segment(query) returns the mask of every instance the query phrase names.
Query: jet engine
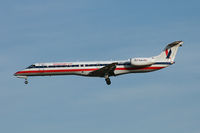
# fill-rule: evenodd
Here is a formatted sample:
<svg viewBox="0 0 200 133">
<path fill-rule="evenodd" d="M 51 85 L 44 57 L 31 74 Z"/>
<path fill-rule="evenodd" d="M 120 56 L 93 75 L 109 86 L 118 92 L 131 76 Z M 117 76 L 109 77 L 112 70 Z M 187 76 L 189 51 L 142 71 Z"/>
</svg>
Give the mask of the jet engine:
<svg viewBox="0 0 200 133">
<path fill-rule="evenodd" d="M 131 65 L 136 66 L 148 66 L 154 64 L 152 63 L 156 63 L 155 62 L 153 58 L 132 58 L 130 59 Z"/>
</svg>

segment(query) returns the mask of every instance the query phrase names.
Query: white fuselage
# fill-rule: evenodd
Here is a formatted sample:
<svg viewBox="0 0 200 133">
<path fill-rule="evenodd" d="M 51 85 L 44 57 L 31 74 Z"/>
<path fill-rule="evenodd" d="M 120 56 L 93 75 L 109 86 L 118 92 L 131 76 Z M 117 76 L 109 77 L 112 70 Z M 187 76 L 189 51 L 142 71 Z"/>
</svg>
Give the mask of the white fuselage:
<svg viewBox="0 0 200 133">
<path fill-rule="evenodd" d="M 183 42 L 184 41 L 176 41 L 167 45 L 163 51 L 157 56 L 146 58 L 132 58 L 128 60 L 118 61 L 104 61 L 82 62 L 72 62 L 50 63 L 37 63 L 32 65 L 21 71 L 16 72 L 14 75 L 19 78 L 24 78 L 25 80 L 25 84 L 27 84 L 28 83 L 27 78 L 30 76 L 43 76 L 64 75 L 78 75 L 82 76 L 99 77 L 104 77 L 107 84 L 108 85 L 112 84 L 109 77 L 112 76 L 116 76 L 124 74 L 133 73 L 142 73 L 154 71 L 159 70 L 173 64 L 178 48 L 178 47 L 182 46 Z"/>
<path fill-rule="evenodd" d="M 124 74 L 133 73 L 140 73 L 149 72 L 161 69 L 166 67 L 172 64 L 173 63 L 167 62 L 156 62 L 151 65 L 139 67 L 140 66 L 133 66 L 130 62 L 130 60 L 126 60 L 122 61 L 104 61 L 84 62 L 72 62 L 52 63 L 37 63 L 33 65 L 32 65 L 25 69 L 16 73 L 15 72 L 15 76 L 21 77 L 26 76 L 42 76 L 61 75 L 73 75 L 88 76 L 92 76 L 88 74 L 93 71 L 94 71 L 106 66 L 106 65 L 117 62 L 116 69 L 114 70 L 114 74 L 115 76 Z M 100 76 L 95 76 L 98 77 L 102 77 Z"/>
</svg>

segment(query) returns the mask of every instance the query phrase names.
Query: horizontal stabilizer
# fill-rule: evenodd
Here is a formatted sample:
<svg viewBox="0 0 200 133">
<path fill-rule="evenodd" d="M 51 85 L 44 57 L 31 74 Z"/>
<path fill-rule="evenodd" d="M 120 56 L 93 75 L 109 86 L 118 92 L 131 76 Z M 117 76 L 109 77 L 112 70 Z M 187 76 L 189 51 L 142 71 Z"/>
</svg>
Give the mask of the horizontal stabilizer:
<svg viewBox="0 0 200 133">
<path fill-rule="evenodd" d="M 183 43 L 183 41 L 176 41 L 174 42 L 173 42 L 169 44 L 165 47 L 164 51 L 173 47 L 180 44 L 181 47 Z"/>
</svg>

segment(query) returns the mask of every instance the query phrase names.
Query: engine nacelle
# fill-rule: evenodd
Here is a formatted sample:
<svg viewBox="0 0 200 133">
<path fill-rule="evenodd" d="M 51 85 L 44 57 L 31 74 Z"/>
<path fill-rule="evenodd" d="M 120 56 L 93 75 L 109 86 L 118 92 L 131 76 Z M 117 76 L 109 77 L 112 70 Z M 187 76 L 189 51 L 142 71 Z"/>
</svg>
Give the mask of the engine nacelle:
<svg viewBox="0 0 200 133">
<path fill-rule="evenodd" d="M 150 58 L 132 58 L 130 59 L 131 65 L 136 66 L 148 66 L 153 64 L 154 63 L 155 63 L 154 59 Z"/>
</svg>

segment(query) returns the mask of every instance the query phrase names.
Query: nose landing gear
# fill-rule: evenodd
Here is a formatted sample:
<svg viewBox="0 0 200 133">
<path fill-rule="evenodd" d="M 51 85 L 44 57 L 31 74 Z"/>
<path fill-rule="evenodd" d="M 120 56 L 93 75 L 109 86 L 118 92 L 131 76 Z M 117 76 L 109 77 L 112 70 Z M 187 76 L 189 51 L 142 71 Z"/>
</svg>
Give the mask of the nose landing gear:
<svg viewBox="0 0 200 133">
<path fill-rule="evenodd" d="M 26 78 L 24 83 L 27 84 L 28 84 L 28 80 Z"/>
<path fill-rule="evenodd" d="M 15 77 L 25 79 L 25 82 L 23 83 L 28 84 L 28 79 L 27 81 L 28 77 L 29 76 L 17 76 Z"/>
</svg>

